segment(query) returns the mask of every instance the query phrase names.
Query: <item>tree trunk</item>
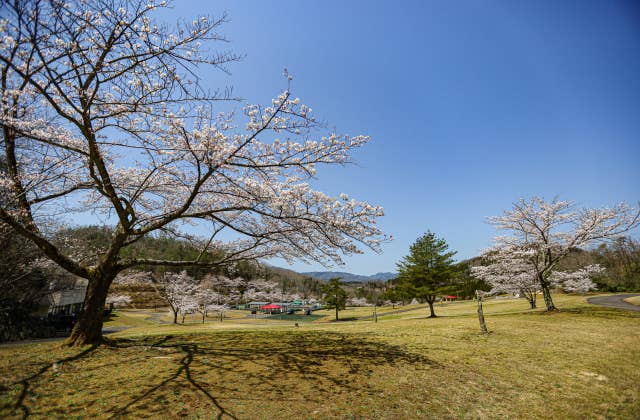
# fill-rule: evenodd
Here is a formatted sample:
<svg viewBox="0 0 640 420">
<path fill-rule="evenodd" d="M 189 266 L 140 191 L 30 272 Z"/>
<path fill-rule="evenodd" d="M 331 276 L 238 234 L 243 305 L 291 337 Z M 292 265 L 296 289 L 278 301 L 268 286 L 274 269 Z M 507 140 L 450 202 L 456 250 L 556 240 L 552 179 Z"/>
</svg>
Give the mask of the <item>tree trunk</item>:
<svg viewBox="0 0 640 420">
<path fill-rule="evenodd" d="M 83 309 L 72 331 L 70 336 L 66 339 L 65 344 L 71 346 L 80 346 L 90 344 L 94 345 L 99 344 L 103 341 L 102 331 L 103 325 L 103 318 L 107 294 L 112 281 L 115 277 L 115 274 L 107 273 L 100 276 L 89 279 L 86 293 L 83 305 Z"/>
<path fill-rule="evenodd" d="M 429 304 L 430 314 L 429 318 L 434 318 L 438 316 L 435 313 L 433 305 L 434 304 L 434 300 L 430 299 L 428 299 L 427 302 Z"/>
<path fill-rule="evenodd" d="M 530 304 L 530 309 L 536 309 L 537 307 L 535 299 L 528 299 Z"/>
<path fill-rule="evenodd" d="M 338 321 L 338 311 L 339 311 L 337 306 L 336 305 L 335 312 L 336 321 Z"/>
<path fill-rule="evenodd" d="M 482 300 L 483 298 L 483 292 L 478 290 L 476 290 L 476 294 L 478 307 L 477 312 L 480 325 L 481 332 L 484 334 L 488 334 L 488 330 L 486 324 L 483 312 Z"/>
<path fill-rule="evenodd" d="M 547 310 L 548 311 L 553 311 L 557 310 L 553 302 L 548 283 L 545 281 L 541 281 L 541 286 Z"/>
<path fill-rule="evenodd" d="M 174 319 L 173 322 L 175 324 L 177 324 L 178 311 L 173 311 L 174 315 Z"/>
</svg>

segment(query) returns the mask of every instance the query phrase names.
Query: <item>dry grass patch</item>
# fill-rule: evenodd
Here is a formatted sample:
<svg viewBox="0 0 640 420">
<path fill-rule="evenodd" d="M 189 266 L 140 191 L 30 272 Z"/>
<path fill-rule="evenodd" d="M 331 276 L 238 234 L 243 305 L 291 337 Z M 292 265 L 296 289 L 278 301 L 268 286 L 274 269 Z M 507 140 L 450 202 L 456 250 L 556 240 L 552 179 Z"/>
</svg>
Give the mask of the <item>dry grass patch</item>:
<svg viewBox="0 0 640 420">
<path fill-rule="evenodd" d="M 640 306 L 640 296 L 635 296 L 633 297 L 632 297 L 624 299 L 626 302 L 636 305 Z"/>
</svg>

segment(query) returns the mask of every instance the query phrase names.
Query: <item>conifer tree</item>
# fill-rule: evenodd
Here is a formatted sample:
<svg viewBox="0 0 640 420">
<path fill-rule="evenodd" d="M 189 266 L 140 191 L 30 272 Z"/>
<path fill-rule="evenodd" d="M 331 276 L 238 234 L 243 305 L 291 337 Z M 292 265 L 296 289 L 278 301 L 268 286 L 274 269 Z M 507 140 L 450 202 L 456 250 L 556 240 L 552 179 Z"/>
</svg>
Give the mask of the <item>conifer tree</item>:
<svg viewBox="0 0 640 420">
<path fill-rule="evenodd" d="M 436 317 L 433 306 L 439 294 L 451 292 L 455 286 L 453 284 L 456 268 L 453 258 L 455 251 L 448 251 L 448 245 L 444 239 L 439 238 L 433 233 L 428 231 L 411 246 L 409 255 L 405 256 L 397 265 L 399 274 L 397 283 L 397 287 L 409 296 L 425 300 L 430 306 L 430 317 Z"/>
</svg>

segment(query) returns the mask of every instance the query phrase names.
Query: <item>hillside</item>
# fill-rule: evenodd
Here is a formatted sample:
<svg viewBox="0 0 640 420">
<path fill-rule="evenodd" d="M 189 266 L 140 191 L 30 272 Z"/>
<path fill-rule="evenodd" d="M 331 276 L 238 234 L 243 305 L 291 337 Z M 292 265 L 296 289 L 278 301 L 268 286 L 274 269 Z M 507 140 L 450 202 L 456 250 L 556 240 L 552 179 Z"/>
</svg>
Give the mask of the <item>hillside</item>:
<svg viewBox="0 0 640 420">
<path fill-rule="evenodd" d="M 371 281 L 386 281 L 396 277 L 396 273 L 386 272 L 382 272 L 367 276 L 354 274 L 345 272 L 331 271 L 325 272 L 304 272 L 303 274 L 322 280 L 328 280 L 332 278 L 341 278 L 344 283 L 365 283 Z"/>
</svg>

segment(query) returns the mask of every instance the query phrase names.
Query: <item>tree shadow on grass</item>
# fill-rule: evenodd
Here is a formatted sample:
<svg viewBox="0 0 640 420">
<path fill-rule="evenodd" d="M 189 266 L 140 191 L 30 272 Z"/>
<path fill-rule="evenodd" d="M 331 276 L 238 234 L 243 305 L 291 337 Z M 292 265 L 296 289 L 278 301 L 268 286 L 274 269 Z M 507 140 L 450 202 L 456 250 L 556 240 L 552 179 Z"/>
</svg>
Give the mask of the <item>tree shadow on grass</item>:
<svg viewBox="0 0 640 420">
<path fill-rule="evenodd" d="M 4 412 L 6 410 L 11 410 L 16 414 L 20 412 L 22 413 L 21 418 L 26 419 L 31 415 L 31 411 L 25 402 L 26 397 L 29 395 L 31 386 L 33 383 L 37 383 L 46 372 L 53 369 L 62 364 L 72 362 L 88 356 L 97 349 L 98 345 L 93 345 L 75 354 L 67 357 L 61 358 L 53 362 L 44 364 L 36 372 L 31 375 L 9 385 L 9 387 L 0 386 L 0 393 L 7 392 L 10 386 L 18 385 L 21 387 L 17 398 L 14 403 L 0 406 L 0 412 Z"/>
<path fill-rule="evenodd" d="M 171 352 L 180 358 L 174 371 L 159 382 L 145 384 L 145 390 L 135 395 L 124 405 L 112 411 L 113 417 L 126 416 L 142 405 L 149 409 L 147 402 L 155 395 L 164 392 L 173 381 L 189 385 L 217 411 L 216 418 L 238 418 L 231 409 L 222 405 L 235 401 L 266 401 L 275 400 L 302 405 L 306 402 L 323 402 L 338 392 L 369 392 L 356 378 L 369 378 L 376 366 L 387 365 L 412 364 L 414 371 L 427 368 L 435 364 L 423 356 L 408 352 L 405 348 L 370 340 L 365 337 L 333 333 L 303 332 L 238 332 L 164 338 L 159 342 L 149 339 L 137 341 L 120 340 L 112 344 L 117 347 L 144 346 L 158 352 Z M 303 384 L 314 391 L 304 395 L 299 388 Z"/>
<path fill-rule="evenodd" d="M 69 416 L 75 414 L 87 415 L 86 408 L 95 409 L 100 405 L 98 416 L 116 418 L 140 415 L 155 417 L 189 416 L 196 409 L 196 416 L 224 418 L 253 417 L 244 412 L 275 403 L 300 412 L 309 404 L 323 404 L 343 392 L 354 398 L 377 391 L 371 383 L 378 367 L 409 365 L 412 372 L 433 367 L 434 363 L 424 356 L 409 352 L 406 348 L 389 344 L 361 335 L 350 335 L 330 332 L 282 331 L 232 331 L 216 333 L 154 337 L 139 339 L 110 339 L 99 353 L 87 358 L 95 348 L 90 348 L 74 356 L 60 360 L 56 363 L 70 363 L 84 358 L 77 366 L 70 366 L 63 383 L 80 393 L 81 404 L 37 406 L 38 399 L 29 399 L 30 385 L 37 384 L 39 392 L 51 394 L 70 391 L 50 389 L 57 385 L 41 375 L 52 367 L 53 363 L 42 368 L 36 373 L 14 383 L 22 384 L 21 392 L 13 406 L 27 417 L 32 413 L 42 416 Z M 31 410 L 24 401 L 33 401 Z"/>
</svg>

